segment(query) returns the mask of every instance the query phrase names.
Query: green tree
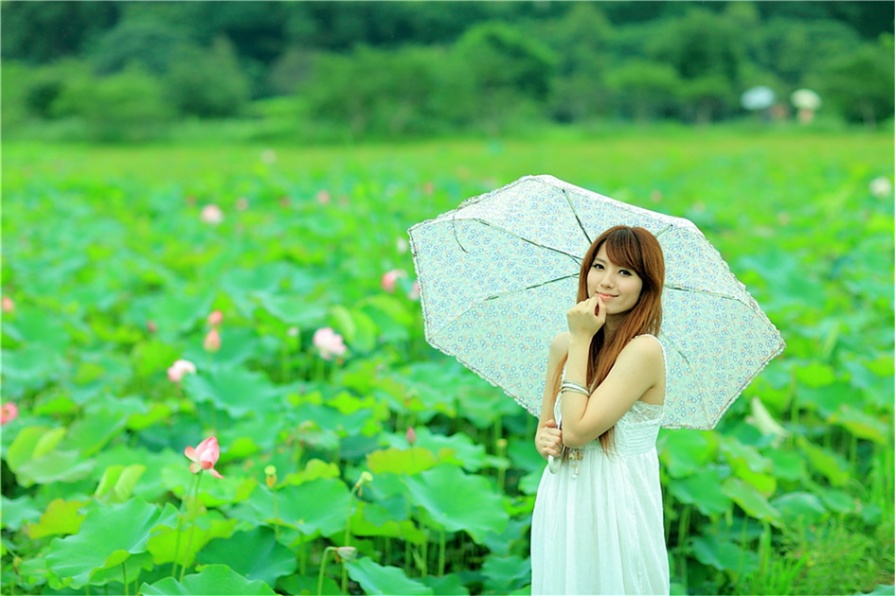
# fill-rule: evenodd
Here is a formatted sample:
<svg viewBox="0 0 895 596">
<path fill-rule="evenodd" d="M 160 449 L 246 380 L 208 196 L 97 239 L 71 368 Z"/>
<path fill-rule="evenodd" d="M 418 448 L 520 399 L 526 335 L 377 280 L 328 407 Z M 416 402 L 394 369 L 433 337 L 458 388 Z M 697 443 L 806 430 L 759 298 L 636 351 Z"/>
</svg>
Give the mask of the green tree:
<svg viewBox="0 0 895 596">
<path fill-rule="evenodd" d="M 164 80 L 167 94 L 176 108 L 181 114 L 206 118 L 218 118 L 238 115 L 245 106 L 249 97 L 249 81 L 242 71 L 232 44 L 225 37 L 216 39 L 211 49 L 204 49 L 193 46 L 182 46 L 174 56 L 171 67 Z"/>
<path fill-rule="evenodd" d="M 865 44 L 829 63 L 817 76 L 817 88 L 825 100 L 831 104 L 850 122 L 862 122 L 869 127 L 875 127 L 880 121 L 893 116 L 893 89 L 895 85 L 892 35 L 882 36 L 879 44 Z"/>
<path fill-rule="evenodd" d="M 651 61 L 640 59 L 631 61 L 607 73 L 607 85 L 616 94 L 615 102 L 622 114 L 643 121 L 673 114 L 682 90 L 682 84 L 674 68 L 669 65 Z"/>
<path fill-rule="evenodd" d="M 601 11 L 590 3 L 575 3 L 572 9 L 562 17 L 545 26 L 543 39 L 554 52 L 557 59 L 554 71 L 555 78 L 551 85 L 551 94 L 549 107 L 552 117 L 561 121 L 581 121 L 605 113 L 609 102 L 604 76 L 607 66 L 607 50 L 611 42 L 612 27 Z"/>
<path fill-rule="evenodd" d="M 501 23 L 486 23 L 471 27 L 455 45 L 455 54 L 466 68 L 476 93 L 476 109 L 480 123 L 490 132 L 497 132 L 513 117 L 529 109 L 543 106 L 550 92 L 550 85 L 556 60 L 550 49 L 518 29 Z"/>
<path fill-rule="evenodd" d="M 655 60 L 665 62 L 673 67 L 682 81 L 681 98 L 691 104 L 686 111 L 694 119 L 701 122 L 709 121 L 737 109 L 736 99 L 740 81 L 740 73 L 745 56 L 742 31 L 737 28 L 735 20 L 729 16 L 715 14 L 701 9 L 689 10 L 686 15 L 669 21 L 650 47 L 650 55 Z"/>
<path fill-rule="evenodd" d="M 132 18 L 122 22 L 102 36 L 89 54 L 98 74 L 108 74 L 120 71 L 131 65 L 138 65 L 148 73 L 158 76 L 165 74 L 170 67 L 174 56 L 188 41 L 188 35 L 179 28 L 163 21 L 149 20 L 140 20 Z"/>
<path fill-rule="evenodd" d="M 100 78 L 91 77 L 79 80 L 78 84 L 66 88 L 57 100 L 55 107 L 60 113 L 71 114 L 82 118 L 86 123 L 90 136 L 96 141 L 127 142 L 140 142 L 160 137 L 175 114 L 163 95 L 163 89 L 156 78 L 148 74 L 138 66 L 133 65 L 116 74 Z"/>
</svg>

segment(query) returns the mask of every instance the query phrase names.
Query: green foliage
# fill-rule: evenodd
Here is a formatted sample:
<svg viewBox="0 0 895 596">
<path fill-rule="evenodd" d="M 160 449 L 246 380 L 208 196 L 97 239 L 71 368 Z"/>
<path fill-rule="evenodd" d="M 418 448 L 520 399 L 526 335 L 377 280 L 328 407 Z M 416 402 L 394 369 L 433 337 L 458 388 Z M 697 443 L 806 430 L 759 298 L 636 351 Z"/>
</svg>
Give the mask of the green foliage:
<svg viewBox="0 0 895 596">
<path fill-rule="evenodd" d="M 61 113 L 71 114 L 82 118 L 86 124 L 89 136 L 97 141 L 144 141 L 157 138 L 163 134 L 165 126 L 172 121 L 174 114 L 157 79 L 137 67 L 130 67 L 120 73 L 97 79 L 85 77 L 69 87 L 64 88 L 53 107 Z"/>
<path fill-rule="evenodd" d="M 232 44 L 225 38 L 217 38 L 210 49 L 206 50 L 191 46 L 181 46 L 171 57 L 171 66 L 166 70 L 165 82 L 166 94 L 171 100 L 182 115 L 209 118 L 233 117 L 240 114 L 246 105 L 249 97 L 249 82 L 242 70 Z"/>
<path fill-rule="evenodd" d="M 819 73 L 818 87 L 825 97 L 848 121 L 860 122 L 872 128 L 895 113 L 895 99 L 892 91 L 895 86 L 895 61 L 893 57 L 892 38 L 890 34 L 887 41 L 882 39 L 876 44 L 864 44 L 830 61 Z"/>
<path fill-rule="evenodd" d="M 821 134 L 814 131 L 670 129 L 614 130 L 560 131 L 528 143 L 465 141 L 325 147 L 116 147 L 4 144 L 3 295 L 15 301 L 2 318 L 3 398 L 19 407 L 19 417 L 3 425 L 2 578 L 4 593 L 317 593 L 473 593 L 524 592 L 529 582 L 528 531 L 537 481 L 545 466 L 531 443 L 535 420 L 495 388 L 425 344 L 419 303 L 410 296 L 412 259 L 401 242 L 409 225 L 531 171 L 547 171 L 638 205 L 694 218 L 787 338 L 788 348 L 746 389 L 713 431 L 663 430 L 658 444 L 673 589 L 698 593 L 867 593 L 891 581 L 893 464 L 891 311 L 893 214 L 891 196 L 874 196 L 869 181 L 893 176 L 890 138 L 881 134 Z M 191 474 L 183 449 L 213 434 L 221 441 L 220 479 Z M 347 353 L 325 361 L 313 344 L 314 331 L 327 325 L 344 334 Z M 222 311 L 221 349 L 209 353 L 202 348 L 211 310 Z M 198 370 L 174 384 L 165 371 L 178 358 L 193 360 Z M 381 287 L 381 274 L 396 268 L 407 273 L 393 294 Z M 225 212 L 221 223 L 203 222 L 202 209 L 212 202 Z"/>
</svg>

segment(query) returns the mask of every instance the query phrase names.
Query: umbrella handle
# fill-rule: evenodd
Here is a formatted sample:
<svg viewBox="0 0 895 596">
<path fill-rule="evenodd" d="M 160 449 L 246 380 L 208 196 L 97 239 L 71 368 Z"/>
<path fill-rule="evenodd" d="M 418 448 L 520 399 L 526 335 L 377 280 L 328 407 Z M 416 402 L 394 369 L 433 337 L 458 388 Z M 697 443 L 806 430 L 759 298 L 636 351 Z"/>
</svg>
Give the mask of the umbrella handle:
<svg viewBox="0 0 895 596">
<path fill-rule="evenodd" d="M 556 458 L 551 455 L 548 458 L 548 469 L 551 473 L 556 474 L 560 467 L 561 462 L 561 458 Z"/>
</svg>

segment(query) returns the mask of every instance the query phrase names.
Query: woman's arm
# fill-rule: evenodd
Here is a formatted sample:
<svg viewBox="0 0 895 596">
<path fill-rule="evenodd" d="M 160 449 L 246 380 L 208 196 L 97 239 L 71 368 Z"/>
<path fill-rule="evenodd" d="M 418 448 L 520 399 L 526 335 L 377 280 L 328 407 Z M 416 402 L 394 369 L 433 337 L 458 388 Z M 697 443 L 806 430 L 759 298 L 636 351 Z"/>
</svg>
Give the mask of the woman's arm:
<svg viewBox="0 0 895 596">
<path fill-rule="evenodd" d="M 650 389 L 660 381 L 664 360 L 662 347 L 654 337 L 642 336 L 633 339 L 622 351 L 605 379 L 589 397 L 570 391 L 564 393 L 562 402 L 563 442 L 570 447 L 580 447 L 594 440 L 616 424 L 621 417 Z M 571 336 L 568 350 L 569 358 L 566 367 L 566 380 L 586 385 L 586 378 L 589 341 Z"/>
<path fill-rule="evenodd" d="M 545 387 L 542 399 L 542 407 L 535 439 L 536 448 L 540 455 L 546 458 L 551 455 L 558 458 L 562 450 L 562 432 L 558 429 L 554 416 L 555 395 L 554 380 L 557 369 L 562 358 L 568 351 L 569 333 L 560 333 L 554 339 L 551 344 L 549 353 Z"/>
</svg>

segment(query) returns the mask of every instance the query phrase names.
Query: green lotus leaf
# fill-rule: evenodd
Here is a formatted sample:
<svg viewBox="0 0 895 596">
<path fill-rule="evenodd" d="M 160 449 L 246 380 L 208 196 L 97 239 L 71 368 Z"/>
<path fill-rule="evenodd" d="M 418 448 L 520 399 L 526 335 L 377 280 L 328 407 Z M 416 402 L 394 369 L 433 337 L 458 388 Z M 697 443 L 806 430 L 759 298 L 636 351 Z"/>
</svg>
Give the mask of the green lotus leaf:
<svg viewBox="0 0 895 596">
<path fill-rule="evenodd" d="M 486 453 L 484 446 L 475 444 L 467 434 L 457 433 L 448 437 L 443 435 L 433 433 L 427 428 L 421 427 L 416 430 L 417 440 L 416 446 L 427 449 L 438 456 L 439 461 L 447 463 L 454 463 L 472 472 L 478 471 L 482 467 Z"/>
<path fill-rule="evenodd" d="M 827 509 L 837 513 L 855 513 L 858 508 L 858 503 L 856 498 L 841 490 L 826 488 L 818 488 L 817 494 Z"/>
<path fill-rule="evenodd" d="M 781 525 L 781 518 L 780 514 L 755 487 L 738 478 L 729 478 L 721 484 L 721 491 L 735 502 L 751 517 L 768 522 L 776 526 Z"/>
<path fill-rule="evenodd" d="M 804 458 L 797 452 L 777 450 L 773 450 L 765 455 L 772 463 L 772 470 L 774 474 L 778 479 L 788 481 L 798 481 L 804 478 L 805 472 L 805 465 Z"/>
<path fill-rule="evenodd" d="M 181 357 L 181 349 L 154 337 L 135 345 L 132 352 L 135 369 L 135 375 L 142 378 L 148 378 L 166 370 L 175 361 Z"/>
<path fill-rule="evenodd" d="M 536 472 L 539 476 L 544 469 L 547 461 L 539 454 L 532 438 L 525 437 L 521 439 L 515 438 L 508 441 L 507 453 L 514 467 L 529 472 Z"/>
<path fill-rule="evenodd" d="M 685 477 L 695 473 L 701 469 L 714 458 L 717 447 L 716 438 L 708 432 L 684 429 L 677 429 L 671 432 L 663 432 L 660 442 L 660 459 L 665 465 L 670 476 L 677 478 Z"/>
<path fill-rule="evenodd" d="M 134 499 L 121 504 L 108 507 L 97 506 L 89 510 L 79 532 L 66 538 L 53 540 L 47 551 L 47 566 L 54 575 L 61 578 L 71 578 L 71 585 L 76 588 L 86 585 L 97 571 L 119 565 L 132 555 L 145 552 L 151 535 L 164 525 L 172 525 L 177 514 L 176 509 L 169 504 L 162 508 Z"/>
<path fill-rule="evenodd" d="M 199 573 L 185 576 L 181 582 L 169 577 L 151 584 L 141 584 L 140 593 L 149 596 L 196 595 L 235 596 L 276 595 L 269 585 L 260 580 L 249 580 L 225 565 L 205 565 Z"/>
<path fill-rule="evenodd" d="M 213 371 L 206 374 L 186 375 L 182 382 L 183 389 L 190 398 L 197 402 L 207 402 L 237 419 L 256 412 L 270 411 L 279 405 L 279 400 L 275 399 L 279 392 L 270 382 L 264 374 L 237 367 L 232 367 Z"/>
<path fill-rule="evenodd" d="M 499 594 L 506 594 L 531 583 L 531 559 L 524 559 L 518 555 L 502 556 L 491 556 L 487 557 L 482 567 L 482 573 L 485 578 L 485 587 L 487 591 Z"/>
<path fill-rule="evenodd" d="M 838 410 L 844 401 L 844 397 L 853 393 L 854 389 L 848 384 L 839 380 L 838 382 L 826 386 L 818 387 L 797 387 L 796 392 L 796 400 L 798 405 L 807 409 L 819 412 L 822 417 L 828 417 Z"/>
<path fill-rule="evenodd" d="M 66 368 L 65 362 L 60 354 L 48 350 L 42 345 L 37 344 L 26 346 L 17 350 L 3 350 L 2 355 L 4 384 L 3 389 L 4 399 L 15 399 L 28 392 L 37 391 L 62 376 Z"/>
<path fill-rule="evenodd" d="M 406 518 L 406 513 L 396 516 L 393 512 L 378 504 L 359 501 L 354 514 L 351 519 L 351 533 L 356 536 L 380 536 L 398 538 L 402 540 L 416 544 L 422 544 L 427 538 L 427 533 L 417 527 L 414 522 Z"/>
<path fill-rule="evenodd" d="M 443 576 L 428 576 L 420 578 L 418 581 L 432 589 L 435 596 L 453 596 L 458 595 L 465 596 L 470 594 L 469 590 L 463 583 L 460 577 L 454 573 Z"/>
<path fill-rule="evenodd" d="M 388 342 L 395 341 L 406 341 L 409 336 L 408 332 L 412 319 L 408 306 L 391 296 L 383 295 L 374 295 L 364 298 L 358 305 L 361 311 L 367 315 L 377 327 L 381 339 Z"/>
<path fill-rule="evenodd" d="M 333 463 L 328 463 L 318 459 L 311 459 L 305 464 L 305 468 L 301 471 L 288 474 L 282 481 L 282 485 L 299 485 L 305 482 L 321 478 L 339 478 L 341 474 L 339 467 Z"/>
<path fill-rule="evenodd" d="M 481 543 L 485 534 L 490 532 L 499 533 L 506 527 L 509 517 L 504 508 L 500 493 L 483 477 L 465 475 L 460 468 L 452 465 L 440 465 L 419 475 L 407 477 L 406 481 L 412 504 L 422 509 L 423 513 L 447 531 L 466 531 L 476 543 Z"/>
<path fill-rule="evenodd" d="M 240 519 L 253 521 L 256 525 L 269 524 L 279 519 L 281 524 L 297 529 L 306 537 L 329 536 L 344 530 L 350 504 L 349 489 L 341 480 L 330 478 L 321 478 L 305 482 L 297 486 L 283 486 L 277 489 L 276 510 L 274 504 L 273 493 L 265 486 L 258 486 L 243 505 L 234 511 L 234 515 L 239 514 Z"/>
<path fill-rule="evenodd" d="M 147 551 L 152 554 L 153 562 L 157 565 L 175 562 L 181 566 L 189 566 L 195 559 L 197 554 L 212 540 L 230 537 L 235 532 L 239 519 L 225 519 L 218 511 L 212 510 L 206 513 L 193 516 L 184 515 L 179 528 L 177 519 L 172 520 L 170 525 L 159 526 L 147 543 Z M 178 533 L 180 538 L 178 542 Z"/>
<path fill-rule="evenodd" d="M 770 504 L 780 512 L 783 519 L 788 525 L 803 523 L 809 525 L 817 523 L 828 517 L 829 513 L 816 495 L 802 491 L 797 491 L 782 495 L 772 500 Z"/>
<path fill-rule="evenodd" d="M 64 427 L 53 429 L 41 426 L 30 426 L 22 429 L 18 432 L 5 454 L 6 461 L 12 471 L 17 472 L 21 466 L 35 458 L 51 452 L 62 440 L 67 432 Z"/>
<path fill-rule="evenodd" d="M 424 584 L 408 578 L 402 569 L 388 566 L 381 566 L 368 557 L 364 557 L 355 562 L 347 563 L 349 577 L 360 585 L 366 594 L 403 594 L 407 595 L 414 594 L 433 594 L 433 590 Z"/>
<path fill-rule="evenodd" d="M 702 563 L 723 571 L 731 571 L 741 574 L 752 573 L 758 569 L 759 562 L 758 555 L 754 552 L 743 549 L 735 543 L 719 539 L 711 535 L 693 537 L 691 543 L 694 555 Z"/>
<path fill-rule="evenodd" d="M 70 482 L 81 479 L 89 475 L 94 466 L 94 462 L 89 460 L 85 461 L 79 452 L 72 451 L 54 451 L 47 454 L 28 461 L 20 465 L 16 473 L 17 481 L 23 486 L 28 487 L 34 484 L 47 484 L 55 482 Z"/>
<path fill-rule="evenodd" d="M 327 314 L 326 308 L 309 304 L 305 301 L 298 299 L 293 295 L 281 295 L 263 294 L 259 296 L 262 307 L 278 320 L 287 325 L 293 325 L 302 328 L 313 328 L 322 327 Z"/>
<path fill-rule="evenodd" d="M 801 436 L 797 438 L 797 443 L 800 449 L 807 455 L 810 466 L 816 471 L 825 476 L 834 487 L 841 487 L 846 485 L 850 479 L 850 475 L 847 464 L 841 456 L 822 447 L 812 444 Z"/>
<path fill-rule="evenodd" d="M 800 383 L 808 387 L 817 388 L 832 385 L 837 380 L 835 371 L 831 366 L 817 362 L 808 362 L 803 365 L 796 368 L 796 377 Z"/>
<path fill-rule="evenodd" d="M 843 405 L 830 417 L 829 422 L 844 427 L 851 434 L 860 439 L 865 439 L 881 445 L 886 445 L 889 441 L 889 437 L 891 433 L 890 424 L 877 417 L 874 417 L 848 405 Z M 891 419 L 891 412 L 888 417 Z"/>
<path fill-rule="evenodd" d="M 16 499 L 10 499 L 3 495 L 0 508 L 0 527 L 12 530 L 17 530 L 28 522 L 33 522 L 39 520 L 42 514 L 41 510 L 30 496 L 23 496 Z"/>
<path fill-rule="evenodd" d="M 438 463 L 431 450 L 421 447 L 414 447 L 409 449 L 400 449 L 392 448 L 385 450 L 377 450 L 366 455 L 367 466 L 372 474 L 388 473 L 401 474 L 415 474 L 433 467 Z"/>
<path fill-rule="evenodd" d="M 65 501 L 61 499 L 51 501 L 37 523 L 30 524 L 25 528 L 30 538 L 35 539 L 59 534 L 67 535 L 77 533 L 85 517 L 78 512 L 87 503 L 83 501 Z"/>
<path fill-rule="evenodd" d="M 275 586 L 277 578 L 294 573 L 297 563 L 294 553 L 276 541 L 274 531 L 264 526 L 245 532 L 237 532 L 228 538 L 212 540 L 197 556 L 197 562 L 203 564 L 218 563 L 227 565 L 235 571 L 248 579 L 258 579 Z"/>
<path fill-rule="evenodd" d="M 673 496 L 682 503 L 695 506 L 702 513 L 709 516 L 717 516 L 725 513 L 730 510 L 732 502 L 728 496 L 721 490 L 721 477 L 717 470 L 710 468 L 699 471 L 692 475 L 685 478 L 671 478 L 668 482 L 668 489 Z"/>
<path fill-rule="evenodd" d="M 144 328 L 148 321 L 154 321 L 160 338 L 168 338 L 187 331 L 208 315 L 213 299 L 213 294 L 197 295 L 193 296 L 177 291 L 172 291 L 163 295 L 157 296 L 147 296 L 134 300 L 128 314 L 128 321 L 138 328 Z"/>
<path fill-rule="evenodd" d="M 128 466 L 118 465 L 109 466 L 105 471 L 96 490 L 95 495 L 99 500 L 107 504 L 124 502 L 130 498 L 134 488 L 140 478 L 146 470 L 146 466 L 138 464 Z"/>
</svg>

